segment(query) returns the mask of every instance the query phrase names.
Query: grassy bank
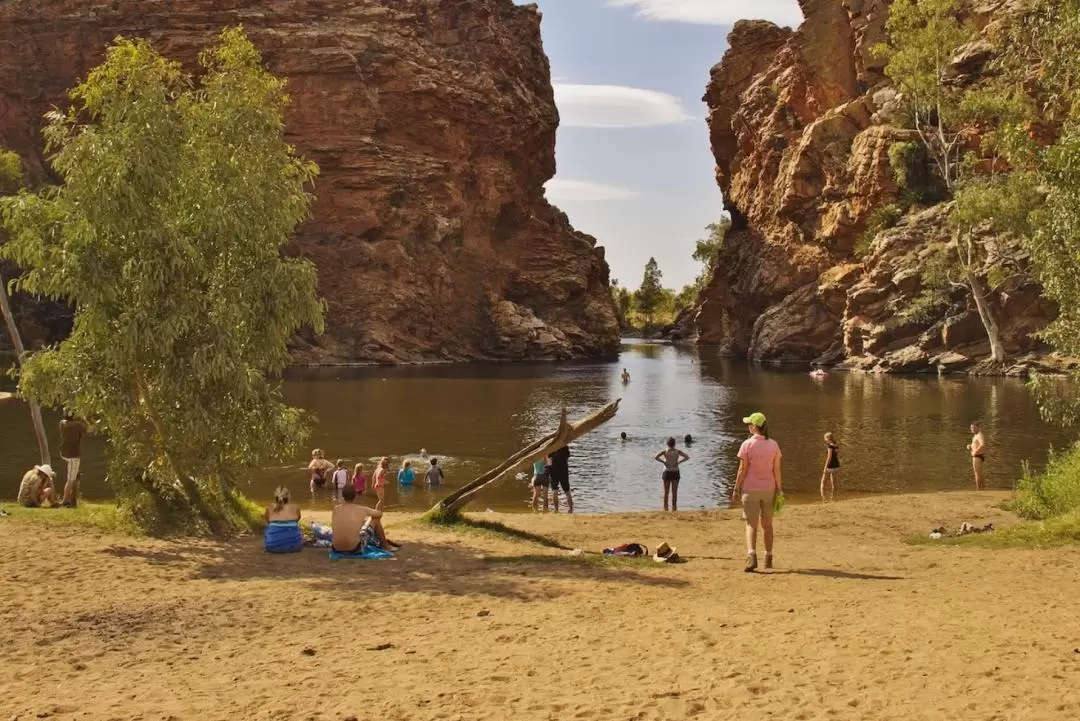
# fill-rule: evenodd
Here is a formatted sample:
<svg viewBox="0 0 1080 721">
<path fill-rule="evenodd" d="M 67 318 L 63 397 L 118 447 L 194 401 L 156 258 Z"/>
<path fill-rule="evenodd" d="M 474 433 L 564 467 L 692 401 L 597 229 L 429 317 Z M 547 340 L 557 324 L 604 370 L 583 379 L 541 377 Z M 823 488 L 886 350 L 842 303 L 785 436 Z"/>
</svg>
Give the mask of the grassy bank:
<svg viewBox="0 0 1080 721">
<path fill-rule="evenodd" d="M 106 533 L 134 536 L 146 535 L 131 519 L 114 504 L 84 503 L 75 508 L 26 508 L 14 503 L 0 504 L 0 507 L 10 515 L 9 521 L 29 525 L 43 525 L 53 527 L 80 527 L 96 529 Z"/>
</svg>

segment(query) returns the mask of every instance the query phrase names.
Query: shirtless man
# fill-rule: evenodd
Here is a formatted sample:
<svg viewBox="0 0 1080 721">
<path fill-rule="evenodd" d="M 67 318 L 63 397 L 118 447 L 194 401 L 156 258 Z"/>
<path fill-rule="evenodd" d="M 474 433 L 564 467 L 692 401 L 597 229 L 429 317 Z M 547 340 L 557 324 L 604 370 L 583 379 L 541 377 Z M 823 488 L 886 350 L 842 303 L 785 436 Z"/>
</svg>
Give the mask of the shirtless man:
<svg viewBox="0 0 1080 721">
<path fill-rule="evenodd" d="M 983 467 L 985 460 L 985 454 L 986 444 L 980 423 L 974 423 L 969 427 L 973 435 L 972 442 L 967 447 L 971 454 L 973 469 L 975 478 L 976 490 L 983 490 Z"/>
<path fill-rule="evenodd" d="M 622 368 L 621 380 L 624 385 L 628 384 L 630 381 L 630 374 L 626 368 Z"/>
<path fill-rule="evenodd" d="M 387 538 L 381 522 L 382 511 L 356 504 L 357 491 L 354 485 L 348 485 L 343 490 L 343 503 L 334 508 L 331 521 L 332 531 L 332 548 L 343 553 L 352 553 L 362 551 L 365 545 L 363 536 L 365 524 L 371 528 L 385 549 L 395 550 L 401 546 Z"/>
</svg>

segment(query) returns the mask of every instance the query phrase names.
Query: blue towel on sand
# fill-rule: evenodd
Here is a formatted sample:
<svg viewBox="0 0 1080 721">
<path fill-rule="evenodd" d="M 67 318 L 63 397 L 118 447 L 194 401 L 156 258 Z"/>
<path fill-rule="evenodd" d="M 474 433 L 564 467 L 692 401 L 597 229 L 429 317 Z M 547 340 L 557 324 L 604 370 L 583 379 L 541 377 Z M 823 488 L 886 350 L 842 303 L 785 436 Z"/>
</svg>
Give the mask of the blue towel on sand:
<svg viewBox="0 0 1080 721">
<path fill-rule="evenodd" d="M 363 551 L 352 553 L 343 553 L 331 548 L 329 552 L 329 557 L 331 560 L 354 559 L 383 559 L 392 558 L 393 554 L 387 551 L 371 546 L 367 546 Z"/>
</svg>

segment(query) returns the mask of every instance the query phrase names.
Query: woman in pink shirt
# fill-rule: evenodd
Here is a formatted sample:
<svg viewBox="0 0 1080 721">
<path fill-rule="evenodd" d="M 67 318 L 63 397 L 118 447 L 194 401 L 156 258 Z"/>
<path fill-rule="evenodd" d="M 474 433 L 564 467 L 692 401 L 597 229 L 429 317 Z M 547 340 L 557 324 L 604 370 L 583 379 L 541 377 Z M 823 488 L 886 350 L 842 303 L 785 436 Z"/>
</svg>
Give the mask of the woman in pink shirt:
<svg viewBox="0 0 1080 721">
<path fill-rule="evenodd" d="M 744 571 L 753 573 L 758 567 L 756 548 L 759 520 L 763 530 L 765 549 L 765 569 L 771 569 L 773 565 L 773 546 L 774 536 L 772 519 L 776 495 L 782 493 L 781 466 L 781 451 L 776 441 L 768 438 L 767 421 L 764 414 L 757 412 L 743 419 L 753 435 L 741 445 L 738 455 L 740 463 L 732 499 L 733 503 L 741 502 L 746 523 L 747 558 Z"/>
</svg>

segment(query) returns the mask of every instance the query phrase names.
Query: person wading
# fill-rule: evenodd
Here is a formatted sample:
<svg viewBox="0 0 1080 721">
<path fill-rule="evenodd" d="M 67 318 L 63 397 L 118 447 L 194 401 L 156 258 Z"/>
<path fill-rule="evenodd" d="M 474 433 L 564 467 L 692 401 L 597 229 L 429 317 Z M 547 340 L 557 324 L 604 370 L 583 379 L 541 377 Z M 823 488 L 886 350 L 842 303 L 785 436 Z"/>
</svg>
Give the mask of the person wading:
<svg viewBox="0 0 1080 721">
<path fill-rule="evenodd" d="M 985 461 L 986 443 L 981 424 L 977 423 L 972 423 L 970 429 L 973 435 L 971 443 L 968 446 L 971 456 L 976 488 L 978 490 L 982 490 L 984 486 L 983 470 Z"/>
<path fill-rule="evenodd" d="M 688 455 L 681 450 L 676 448 L 676 441 L 674 437 L 668 437 L 666 444 L 666 448 L 655 455 L 653 459 L 664 464 L 664 469 L 662 473 L 663 491 L 663 507 L 666 512 L 669 508 L 669 494 L 671 499 L 671 512 L 677 511 L 678 497 L 678 489 L 681 478 L 680 465 L 689 459 Z"/>
<path fill-rule="evenodd" d="M 781 463 L 782 455 L 776 440 L 769 439 L 766 416 L 758 411 L 742 419 L 751 432 L 751 437 L 743 442 L 738 453 L 740 463 L 732 498 L 733 503 L 741 502 L 746 526 L 747 557 L 744 570 L 751 573 L 758 568 L 757 549 L 757 533 L 759 522 L 762 527 L 765 547 L 765 569 L 773 568 L 773 545 L 774 541 L 773 514 L 777 494 L 782 493 Z"/>
</svg>

